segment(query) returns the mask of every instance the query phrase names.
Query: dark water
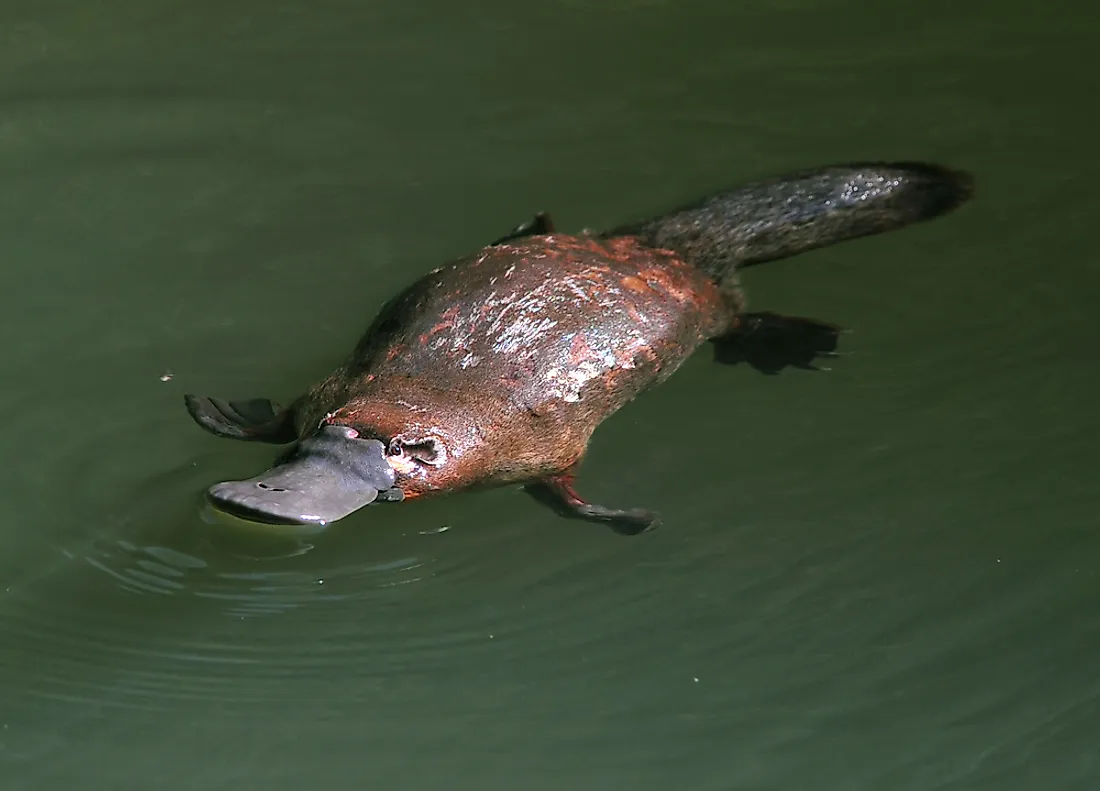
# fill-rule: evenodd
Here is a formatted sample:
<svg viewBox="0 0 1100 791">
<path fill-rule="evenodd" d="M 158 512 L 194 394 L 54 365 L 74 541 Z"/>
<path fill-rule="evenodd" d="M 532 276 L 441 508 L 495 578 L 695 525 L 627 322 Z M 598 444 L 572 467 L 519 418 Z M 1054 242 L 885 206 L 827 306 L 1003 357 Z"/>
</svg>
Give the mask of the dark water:
<svg viewBox="0 0 1100 791">
<path fill-rule="evenodd" d="M 4 354 L 0 550 L 0 789 L 332 789 L 1094 789 L 1100 787 L 1100 581 L 1097 574 L 1097 258 L 1092 234 L 1100 217 L 1094 135 L 1095 22 L 1081 4 L 778 0 L 754 3 L 587 0 L 536 3 L 106 2 L 10 4 L 0 15 L 0 235 Z M 197 493 L 216 479 L 258 473 L 271 451 L 212 439 L 191 424 L 180 404 L 183 391 L 288 399 L 345 354 L 380 303 L 408 280 L 547 208 L 562 228 L 602 227 L 725 184 L 807 165 L 866 158 L 932 158 L 975 171 L 980 199 L 950 219 L 753 270 L 747 279 L 753 306 L 830 319 L 855 329 L 833 371 L 766 376 L 699 357 L 600 429 L 581 485 L 595 500 L 662 510 L 666 527 L 636 540 L 554 516 L 511 489 L 363 512 L 309 540 L 243 532 L 203 521 Z"/>
</svg>

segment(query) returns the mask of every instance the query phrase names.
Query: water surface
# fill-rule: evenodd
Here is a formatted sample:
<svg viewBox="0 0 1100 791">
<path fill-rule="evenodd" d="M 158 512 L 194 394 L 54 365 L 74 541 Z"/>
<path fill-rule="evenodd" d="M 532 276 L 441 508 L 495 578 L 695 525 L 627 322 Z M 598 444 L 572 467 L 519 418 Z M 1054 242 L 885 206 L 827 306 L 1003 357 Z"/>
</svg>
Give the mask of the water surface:
<svg viewBox="0 0 1100 791">
<path fill-rule="evenodd" d="M 1070 3 L 889 7 L 868 1 L 479 3 L 105 3 L 28 3 L 0 14 L 0 281 L 5 352 L 0 604 L 0 774 L 7 789 L 506 789 L 1094 789 L 1100 786 L 1097 567 L 1095 296 L 1100 284 L 1091 230 L 1098 215 L 1094 138 L 1086 117 L 1095 66 L 1089 10 Z M 196 429 L 182 409 L 182 392 L 290 399 L 344 355 L 384 299 L 415 276 L 489 241 L 542 208 L 564 229 L 606 226 L 735 181 L 826 162 L 873 158 L 941 160 L 977 173 L 980 198 L 955 217 L 753 270 L 746 278 L 754 307 L 825 318 L 854 329 L 832 371 L 765 376 L 698 356 L 599 430 L 580 485 L 595 501 L 660 509 L 666 526 L 636 540 L 555 516 L 512 489 L 361 512 L 317 537 L 271 536 L 204 522 L 198 494 L 212 481 L 258 473 L 271 450 L 219 441 Z"/>
</svg>

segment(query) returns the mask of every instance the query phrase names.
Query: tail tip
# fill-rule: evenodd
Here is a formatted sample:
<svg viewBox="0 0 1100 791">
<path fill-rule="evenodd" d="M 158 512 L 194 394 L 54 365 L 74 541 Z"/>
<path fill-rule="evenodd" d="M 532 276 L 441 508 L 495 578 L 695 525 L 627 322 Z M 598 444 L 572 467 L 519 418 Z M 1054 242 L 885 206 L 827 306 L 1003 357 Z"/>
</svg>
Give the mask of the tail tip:
<svg viewBox="0 0 1100 791">
<path fill-rule="evenodd" d="M 973 198 L 976 189 L 974 176 L 969 172 L 936 163 L 918 161 L 892 163 L 891 168 L 906 174 L 911 186 L 920 193 L 921 213 L 928 218 L 938 217 L 956 209 Z"/>
</svg>

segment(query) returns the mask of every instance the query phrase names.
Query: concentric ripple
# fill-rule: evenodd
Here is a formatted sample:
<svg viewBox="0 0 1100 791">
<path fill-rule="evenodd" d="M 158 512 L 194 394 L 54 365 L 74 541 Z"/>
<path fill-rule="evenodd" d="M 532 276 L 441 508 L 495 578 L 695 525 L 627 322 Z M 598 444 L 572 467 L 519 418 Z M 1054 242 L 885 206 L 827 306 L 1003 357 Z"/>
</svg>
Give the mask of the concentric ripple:
<svg viewBox="0 0 1100 791">
<path fill-rule="evenodd" d="M 462 640 L 466 630 L 434 632 L 410 643 L 394 642 L 394 614 L 403 609 L 430 611 L 437 595 L 430 590 L 440 575 L 451 585 L 479 577 L 488 564 L 483 543 L 428 516 L 426 521 L 407 521 L 412 511 L 373 512 L 316 536 L 209 519 L 200 493 L 228 470 L 267 463 L 265 452 L 224 442 L 212 447 L 206 438 L 190 431 L 181 407 L 165 411 L 143 425 L 134 419 L 86 421 L 90 430 L 55 443 L 35 442 L 36 426 L 47 422 L 48 407 L 28 404 L 13 441 L 34 449 L 28 463 L 14 471 L 18 490 L 27 503 L 36 503 L 46 529 L 28 534 L 23 559 L 10 552 L 0 591 L 0 665 L 20 668 L 12 696 L 155 709 L 181 699 L 211 699 L 238 706 L 263 699 L 289 676 L 318 684 L 326 667 L 344 671 L 372 655 L 371 672 L 384 673 L 387 663 L 416 664 L 418 652 Z M 57 480 L 65 480 L 65 498 L 57 498 Z M 398 619 L 417 634 L 416 621 Z M 106 463 L 101 449 L 114 446 Z"/>
</svg>

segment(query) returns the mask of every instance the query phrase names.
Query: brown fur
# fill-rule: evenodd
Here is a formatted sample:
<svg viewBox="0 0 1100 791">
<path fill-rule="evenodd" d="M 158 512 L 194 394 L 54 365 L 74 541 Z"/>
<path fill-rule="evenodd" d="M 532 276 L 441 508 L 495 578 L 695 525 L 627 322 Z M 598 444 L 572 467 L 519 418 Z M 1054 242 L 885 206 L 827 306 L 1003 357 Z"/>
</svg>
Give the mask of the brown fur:
<svg viewBox="0 0 1100 791">
<path fill-rule="evenodd" d="M 608 240 L 555 234 L 525 238 L 487 249 L 431 273 L 393 300 L 347 361 L 303 397 L 295 407 L 298 431 L 304 437 L 325 421 L 356 428 L 362 436 L 412 445 L 431 437 L 441 441 L 448 460 L 438 466 L 424 464 L 398 483 L 407 496 L 543 478 L 565 471 L 581 458 L 596 427 L 641 391 L 671 375 L 700 344 L 733 328 L 739 308 L 736 292 L 720 291 L 712 279 L 670 252 L 645 247 L 629 237 Z"/>
</svg>

